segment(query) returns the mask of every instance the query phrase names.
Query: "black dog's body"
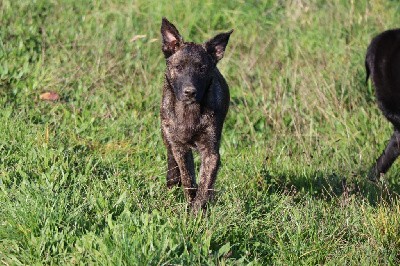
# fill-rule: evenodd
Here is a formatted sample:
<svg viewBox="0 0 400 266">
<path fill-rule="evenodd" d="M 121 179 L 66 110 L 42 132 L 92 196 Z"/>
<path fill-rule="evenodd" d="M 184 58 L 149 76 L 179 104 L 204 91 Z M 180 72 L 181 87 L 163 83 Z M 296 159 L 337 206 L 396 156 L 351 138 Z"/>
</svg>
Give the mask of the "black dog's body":
<svg viewBox="0 0 400 266">
<path fill-rule="evenodd" d="M 375 180 L 382 174 L 386 173 L 389 168 L 400 154 L 400 29 L 384 31 L 374 38 L 368 48 L 365 62 L 367 74 L 367 81 L 370 73 L 375 87 L 378 104 L 384 115 L 394 126 L 394 132 L 385 150 L 378 159 L 370 174 L 370 179 Z"/>
<path fill-rule="evenodd" d="M 161 31 L 163 42 L 162 49 L 166 59 L 166 68 L 161 109 L 161 126 L 163 139 L 167 149 L 168 162 L 167 183 L 168 187 L 179 184 L 183 184 L 186 197 L 196 211 L 204 207 L 212 193 L 220 161 L 219 148 L 222 129 L 229 105 L 229 92 L 228 85 L 216 66 L 217 62 L 222 58 L 231 32 L 219 34 L 204 44 L 199 44 L 184 42 L 175 26 L 164 18 L 162 22 Z M 200 183 L 197 189 L 192 151 L 193 148 L 198 150 L 201 156 Z"/>
</svg>

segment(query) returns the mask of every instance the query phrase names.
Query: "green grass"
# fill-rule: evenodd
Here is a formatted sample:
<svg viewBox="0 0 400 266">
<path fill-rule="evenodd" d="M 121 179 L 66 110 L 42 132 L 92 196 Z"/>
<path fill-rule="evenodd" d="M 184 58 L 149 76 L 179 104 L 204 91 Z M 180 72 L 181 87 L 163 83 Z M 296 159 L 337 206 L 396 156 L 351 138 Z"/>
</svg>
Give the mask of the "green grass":
<svg viewBox="0 0 400 266">
<path fill-rule="evenodd" d="M 399 164 L 395 163 L 379 185 L 366 181 L 366 173 L 384 148 L 392 129 L 376 107 L 373 85 L 365 85 L 364 58 L 367 46 L 374 35 L 386 29 L 398 27 L 399 2 L 379 0 L 291 1 L 121 1 L 23 1 L 1 0 L 0 8 L 0 265 L 72 265 L 76 264 L 125 265 L 248 265 L 398 265 L 400 261 L 400 194 Z M 221 151 L 222 164 L 216 184 L 217 196 L 206 217 L 194 217 L 188 213 L 182 189 L 167 190 L 165 185 L 166 151 L 161 140 L 159 112 L 164 65 L 160 44 L 160 24 L 163 15 L 175 24 L 186 40 L 202 42 L 219 32 L 235 28 L 225 55 L 219 66 L 231 88 L 231 105 L 224 128 Z M 38 97 L 45 91 L 56 91 L 62 98 L 56 102 L 43 102 Z"/>
</svg>

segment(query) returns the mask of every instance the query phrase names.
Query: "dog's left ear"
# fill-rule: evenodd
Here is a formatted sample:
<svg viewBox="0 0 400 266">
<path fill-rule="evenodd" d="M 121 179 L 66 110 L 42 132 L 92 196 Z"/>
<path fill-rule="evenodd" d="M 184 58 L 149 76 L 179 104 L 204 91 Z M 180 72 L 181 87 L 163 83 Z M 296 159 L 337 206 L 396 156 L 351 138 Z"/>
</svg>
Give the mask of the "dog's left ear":
<svg viewBox="0 0 400 266">
<path fill-rule="evenodd" d="M 166 58 L 167 58 L 176 52 L 178 49 L 183 43 L 183 39 L 178 31 L 175 26 L 171 23 L 164 17 L 162 20 L 161 30 L 162 40 L 162 50 Z"/>
<path fill-rule="evenodd" d="M 214 37 L 205 43 L 205 47 L 207 52 L 212 56 L 215 62 L 216 63 L 223 58 L 226 46 L 227 46 L 230 36 L 233 31 L 233 28 L 231 31 L 224 33 L 219 34 Z"/>
</svg>

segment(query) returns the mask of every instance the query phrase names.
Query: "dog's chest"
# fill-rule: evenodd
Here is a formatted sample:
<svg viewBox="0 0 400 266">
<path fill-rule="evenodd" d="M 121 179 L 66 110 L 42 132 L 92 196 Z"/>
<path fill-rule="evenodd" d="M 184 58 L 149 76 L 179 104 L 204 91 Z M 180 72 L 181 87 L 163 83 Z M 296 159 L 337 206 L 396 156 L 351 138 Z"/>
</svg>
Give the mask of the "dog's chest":
<svg viewBox="0 0 400 266">
<path fill-rule="evenodd" d="M 214 125 L 213 119 L 214 117 L 212 113 L 208 112 L 202 114 L 199 112 L 191 112 L 190 110 L 186 110 L 186 112 L 181 112 L 177 114 L 174 118 L 168 119 L 168 134 L 174 142 L 178 142 L 183 144 L 187 144 L 191 146 L 195 146 L 195 142 L 202 134 L 206 134 Z"/>
</svg>

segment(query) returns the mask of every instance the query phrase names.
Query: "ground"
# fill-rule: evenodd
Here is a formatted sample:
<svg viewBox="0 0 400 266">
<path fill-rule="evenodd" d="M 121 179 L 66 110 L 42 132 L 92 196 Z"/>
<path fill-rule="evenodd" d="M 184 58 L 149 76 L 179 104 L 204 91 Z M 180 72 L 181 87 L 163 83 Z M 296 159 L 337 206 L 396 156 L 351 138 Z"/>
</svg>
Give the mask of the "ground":
<svg viewBox="0 0 400 266">
<path fill-rule="evenodd" d="M 399 1 L 367 0 L 303 1 L 141 1 L 22 1 L 2 0 L 0 7 L 0 263 L 6 265 L 58 264 L 149 265 L 312 265 L 319 264 L 373 265 L 382 264 L 395 265 L 400 263 L 400 243 L 399 162 L 376 184 L 366 181 L 367 172 L 384 148 L 393 130 L 376 106 L 373 85 L 365 82 L 364 58 L 369 41 L 382 30 L 398 27 Z M 222 164 L 216 183 L 217 195 L 206 216 L 195 217 L 188 213 L 182 189 L 166 189 L 166 151 L 161 139 L 159 109 L 163 76 L 165 67 L 160 42 L 160 24 L 164 16 L 177 26 L 186 40 L 201 42 L 220 32 L 235 29 L 219 67 L 231 88 L 231 105 L 224 128 L 221 148 Z M 46 101 L 41 94 L 54 91 L 60 98 L 55 101 Z"/>
</svg>

